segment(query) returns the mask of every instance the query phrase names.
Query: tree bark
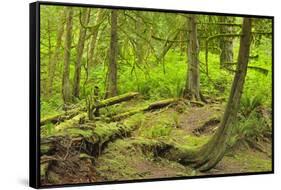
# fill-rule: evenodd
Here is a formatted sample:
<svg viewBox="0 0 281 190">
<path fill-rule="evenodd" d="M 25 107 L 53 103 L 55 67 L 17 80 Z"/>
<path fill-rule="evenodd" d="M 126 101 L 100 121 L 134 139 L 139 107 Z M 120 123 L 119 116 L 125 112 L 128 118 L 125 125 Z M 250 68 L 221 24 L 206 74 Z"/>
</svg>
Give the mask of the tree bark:
<svg viewBox="0 0 281 190">
<path fill-rule="evenodd" d="M 73 17 L 73 9 L 70 7 L 68 7 L 67 10 L 66 29 L 65 45 L 64 54 L 64 67 L 62 85 L 62 92 L 63 100 L 65 104 L 69 104 L 72 100 L 71 96 L 70 81 L 69 77 L 70 71 L 70 60 L 71 52 L 72 34 L 72 29 L 73 21 L 72 23 Z"/>
<path fill-rule="evenodd" d="M 199 45 L 197 33 L 196 16 L 194 15 L 189 15 L 191 16 L 187 18 L 188 26 L 188 32 L 189 30 L 188 39 L 189 37 L 188 44 L 188 50 L 187 55 L 188 53 L 188 59 L 187 63 L 188 65 L 185 89 L 184 93 L 184 97 L 193 100 L 201 101 L 200 94 L 200 81 L 199 68 L 200 68 L 198 56 L 199 56 Z"/>
<path fill-rule="evenodd" d="M 54 52 L 51 58 L 51 60 L 49 64 L 49 68 L 47 86 L 47 96 L 51 96 L 53 91 L 53 80 L 54 80 L 57 63 L 60 59 L 60 54 L 62 43 L 62 38 L 64 31 L 65 22 L 65 18 L 66 14 L 65 9 L 63 9 L 60 16 L 61 20 L 58 24 L 56 38 L 56 44 Z"/>
<path fill-rule="evenodd" d="M 233 61 L 233 38 L 229 37 L 224 37 L 220 38 L 220 47 L 221 51 L 220 58 L 220 65 L 222 69 L 224 67 L 226 63 L 232 63 Z M 220 34 L 232 34 L 233 32 L 233 26 L 229 25 L 221 25 L 220 28 Z M 236 17 L 220 16 L 219 18 L 219 22 L 224 23 L 233 23 L 235 18 Z"/>
<path fill-rule="evenodd" d="M 90 45 L 89 54 L 89 56 L 88 69 L 90 73 L 90 67 L 91 69 L 94 65 L 94 58 L 96 46 L 97 38 L 99 33 L 99 29 L 102 19 L 103 21 L 104 16 L 104 12 L 103 10 L 99 10 L 96 17 L 95 22 L 94 22 L 96 27 L 93 27 L 91 33 L 92 31 L 92 37 Z"/>
<path fill-rule="evenodd" d="M 77 46 L 77 54 L 75 66 L 74 78 L 73 93 L 73 97 L 79 98 L 80 90 L 80 81 L 81 69 L 83 53 L 85 41 L 87 29 L 81 26 L 80 29 L 79 36 L 79 40 Z M 83 8 L 81 14 L 81 22 L 83 22 L 83 24 L 87 25 L 89 21 L 89 16 L 90 10 Z"/>
<path fill-rule="evenodd" d="M 117 33 L 117 10 L 112 10 L 111 13 L 111 33 L 110 50 L 109 63 L 108 70 L 107 83 L 106 98 L 107 98 L 118 95 L 117 94 L 117 48 L 118 44 Z"/>
</svg>

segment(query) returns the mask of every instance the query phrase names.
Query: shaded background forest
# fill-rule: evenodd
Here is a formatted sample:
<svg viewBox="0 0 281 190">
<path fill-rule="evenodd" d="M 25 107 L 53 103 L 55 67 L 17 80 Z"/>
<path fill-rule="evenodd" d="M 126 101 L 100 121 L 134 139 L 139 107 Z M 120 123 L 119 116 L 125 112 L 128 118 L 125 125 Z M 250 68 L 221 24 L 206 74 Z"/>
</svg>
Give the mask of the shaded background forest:
<svg viewBox="0 0 281 190">
<path fill-rule="evenodd" d="M 227 146 L 240 148 L 232 151 L 222 162 L 222 168 L 207 174 L 267 171 L 271 170 L 272 60 L 272 20 L 267 18 L 257 18 L 245 19 L 241 17 L 159 12 L 54 6 L 41 6 L 40 19 L 41 125 L 42 146 L 41 147 L 43 184 L 51 184 L 104 181 L 111 180 L 200 175 L 214 167 L 224 154 Z M 205 144 L 211 144 L 205 149 L 215 155 L 210 160 L 216 160 L 206 168 L 195 170 L 186 167 L 186 149 L 195 148 Z M 92 144 L 92 148 L 78 153 L 79 160 L 69 152 L 69 147 L 54 154 L 53 146 L 57 146 L 58 140 L 54 141 L 54 136 L 70 136 L 72 140 L 77 135 Z M 84 158 L 94 160 L 90 170 L 91 180 L 75 172 L 72 176 L 66 176 L 63 164 L 67 163 L 68 169 L 73 167 L 69 162 L 81 163 L 78 171 L 85 165 Z M 229 111 L 232 129 L 224 140 L 218 129 L 230 124 L 223 124 Z M 224 109 L 231 100 L 231 90 L 243 93 L 241 97 L 233 99 L 237 106 L 229 107 L 234 109 Z M 235 86 L 234 75 L 240 72 L 246 74 L 245 84 Z M 144 155 L 130 150 L 136 146 L 145 147 Z M 239 60 L 239 54 L 243 54 L 240 47 L 241 43 L 250 51 Z M 103 141 L 97 143 L 95 139 L 88 140 L 94 133 Z M 210 139 L 221 140 L 217 147 L 213 147 Z M 129 97 L 130 101 L 119 104 L 122 97 Z M 165 170 L 157 173 L 159 164 L 165 165 Z M 150 154 L 156 152 L 156 165 Z M 130 162 L 138 158 L 135 163 L 143 163 L 141 167 Z M 120 133 L 123 139 L 115 140 Z M 178 162 L 177 156 L 185 158 Z M 244 64 L 248 69 L 239 68 Z M 65 160 L 60 160 L 63 152 Z M 158 156 L 168 160 L 158 160 Z M 49 163 L 53 158 L 56 163 Z M 241 147 L 247 147 L 245 152 Z M 161 157 L 160 152 L 166 152 Z M 88 111 L 86 118 L 84 111 Z M 48 157 L 51 152 L 53 157 Z M 200 156 L 205 159 L 206 155 Z M 102 107 L 106 108 L 98 111 Z"/>
<path fill-rule="evenodd" d="M 66 22 L 70 11 L 63 7 L 42 6 L 41 11 L 41 81 L 42 115 L 55 111 L 60 108 L 63 103 L 62 90 L 62 83 L 64 71 L 64 64 L 69 58 L 69 91 L 71 102 L 77 102 L 93 92 L 95 85 L 99 88 L 101 98 L 105 97 L 106 89 L 109 84 L 108 77 L 110 70 L 110 60 L 111 10 L 101 9 L 72 8 L 71 19 L 71 33 L 67 36 Z M 119 10 L 115 13 L 118 18 L 116 25 L 116 32 L 118 36 L 116 55 L 116 66 L 117 74 L 116 83 L 118 95 L 131 91 L 138 91 L 147 98 L 158 99 L 156 98 L 181 97 L 185 88 L 187 64 L 187 52 L 188 44 L 187 40 L 188 28 L 185 15 L 178 13 L 162 13 Z M 239 38 L 217 38 L 216 35 L 224 33 L 239 34 L 242 20 L 238 17 L 231 17 L 199 15 L 197 18 L 198 26 L 200 73 L 200 83 L 203 94 L 209 96 L 224 96 L 228 95 L 233 75 L 231 71 L 235 66 L 223 65 L 223 53 L 227 53 L 223 46 L 225 41 L 231 44 L 230 56 L 225 60 L 230 64 L 235 63 L 239 46 Z M 271 20 L 263 19 L 256 19 L 254 29 L 257 33 L 253 39 L 250 64 L 254 69 L 249 69 L 244 94 L 250 96 L 259 96 L 269 107 L 271 103 L 271 69 L 272 65 L 271 48 Z M 208 39 L 208 76 L 207 73 L 205 51 Z M 70 48 L 68 58 L 65 54 L 67 44 Z M 70 38 L 69 45 L 65 42 Z M 231 24 L 221 25 L 228 22 Z"/>
</svg>

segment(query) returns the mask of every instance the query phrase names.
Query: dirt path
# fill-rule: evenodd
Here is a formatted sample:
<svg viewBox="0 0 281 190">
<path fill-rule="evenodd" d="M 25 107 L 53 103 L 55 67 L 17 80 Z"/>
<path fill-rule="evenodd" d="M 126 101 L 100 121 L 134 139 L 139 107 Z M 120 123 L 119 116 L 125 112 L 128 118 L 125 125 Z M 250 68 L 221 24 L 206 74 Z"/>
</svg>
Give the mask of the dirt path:
<svg viewBox="0 0 281 190">
<path fill-rule="evenodd" d="M 140 148 L 133 146 L 129 140 L 135 137 L 156 138 L 166 138 L 169 136 L 179 143 L 184 143 L 191 146 L 196 146 L 205 142 L 214 131 L 214 130 L 218 125 L 218 123 L 207 125 L 208 129 L 201 134 L 195 134 L 194 131 L 213 118 L 218 118 L 223 112 L 223 106 L 221 105 L 214 104 L 201 107 L 190 107 L 181 113 L 178 113 L 175 108 L 170 108 L 163 111 L 145 114 L 146 119 L 142 121 L 142 123 L 138 130 L 136 130 L 131 138 L 121 139 L 109 144 L 109 145 L 105 152 L 96 160 L 96 169 L 100 175 L 100 179 L 111 181 L 118 180 L 158 178 L 201 175 L 240 173 L 246 172 L 271 171 L 271 149 L 268 143 L 266 146 L 266 153 L 246 148 L 239 148 L 229 152 L 217 166 L 208 172 L 204 173 L 199 173 L 191 168 L 182 165 L 176 162 L 172 162 L 161 158 L 156 158 L 148 153 L 144 153 Z M 158 130 L 157 126 L 163 126 L 171 129 L 167 135 L 163 132 L 156 133 L 160 128 Z M 151 129 L 155 129 L 156 135 L 151 131 Z"/>
</svg>

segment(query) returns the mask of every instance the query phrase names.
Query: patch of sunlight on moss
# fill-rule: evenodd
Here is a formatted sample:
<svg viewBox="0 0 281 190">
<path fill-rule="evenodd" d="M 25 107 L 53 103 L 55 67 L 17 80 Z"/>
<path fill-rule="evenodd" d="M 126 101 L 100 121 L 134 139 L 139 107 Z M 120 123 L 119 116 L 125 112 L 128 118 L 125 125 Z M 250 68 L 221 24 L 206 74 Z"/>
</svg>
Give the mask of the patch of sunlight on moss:
<svg viewBox="0 0 281 190">
<path fill-rule="evenodd" d="M 140 136 L 151 138 L 155 138 L 169 136 L 171 133 L 172 129 L 170 125 L 167 125 L 160 124 L 156 125 L 146 129 L 147 130 L 143 130 L 140 132 Z"/>
<path fill-rule="evenodd" d="M 117 124 L 116 123 L 104 124 L 100 122 L 99 124 L 97 121 L 96 125 L 96 129 L 95 127 L 94 133 L 98 135 L 101 138 L 107 137 L 111 135 L 112 134 L 118 133 L 119 130 L 121 126 L 117 126 Z"/>
<path fill-rule="evenodd" d="M 86 137 L 84 138 L 91 137 L 93 135 L 93 131 L 90 129 L 84 130 L 86 129 L 72 128 L 67 128 L 62 132 L 68 134 L 70 136 L 81 136 Z"/>
<path fill-rule="evenodd" d="M 210 136 L 202 136 L 198 137 L 196 136 L 188 135 L 183 137 L 184 142 L 183 146 L 186 147 L 194 148 L 199 147 L 205 144 L 209 140 Z"/>
<path fill-rule="evenodd" d="M 211 136 L 207 135 L 197 136 L 192 135 L 188 135 L 184 134 L 181 130 L 173 130 L 170 136 L 170 141 L 175 143 L 178 146 L 180 146 L 184 148 L 197 148 L 207 143 Z"/>
</svg>

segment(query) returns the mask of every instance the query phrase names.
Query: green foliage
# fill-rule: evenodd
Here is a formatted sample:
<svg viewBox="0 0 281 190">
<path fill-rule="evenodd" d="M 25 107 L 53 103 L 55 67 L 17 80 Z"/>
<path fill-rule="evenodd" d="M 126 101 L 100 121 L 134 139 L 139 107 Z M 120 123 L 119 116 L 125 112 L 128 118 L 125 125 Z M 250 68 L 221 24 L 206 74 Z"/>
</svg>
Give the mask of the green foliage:
<svg viewBox="0 0 281 190">
<path fill-rule="evenodd" d="M 261 106 L 263 102 L 263 96 L 259 94 L 255 95 L 248 95 L 244 94 L 246 95 L 242 96 L 240 104 L 240 111 L 244 117 L 248 117 L 250 114 Z"/>
<path fill-rule="evenodd" d="M 234 123 L 235 127 L 234 125 L 232 133 L 232 138 L 229 143 L 233 145 L 238 141 L 240 141 L 251 140 L 256 141 L 260 139 L 264 139 L 264 135 L 270 133 L 271 135 L 271 128 L 268 124 L 265 118 L 264 118 L 257 112 L 255 111 L 250 113 L 247 117 L 244 117 Z"/>
<path fill-rule="evenodd" d="M 145 72 L 146 68 L 142 66 L 135 68 L 133 74 L 128 66 L 121 66 L 121 72 L 119 82 L 120 83 L 119 87 L 120 93 L 131 91 L 138 91 L 147 98 L 154 99 L 175 97 L 179 97 L 183 90 L 185 84 L 186 66 L 186 61 L 180 56 L 178 52 L 169 52 L 166 56 L 164 64 L 165 64 L 165 70 L 163 70 L 163 63 L 153 64 L 151 68 Z"/>
<path fill-rule="evenodd" d="M 55 129 L 54 128 L 54 124 L 50 123 L 46 123 L 48 124 L 44 125 L 43 129 L 41 129 L 41 135 L 44 136 L 49 136 L 54 135 Z"/>
<path fill-rule="evenodd" d="M 153 138 L 169 136 L 172 130 L 172 127 L 170 125 L 166 125 L 160 124 L 162 125 L 157 125 L 153 126 L 142 132 L 143 133 L 139 136 L 143 136 L 149 138 Z"/>
<path fill-rule="evenodd" d="M 44 98 L 44 95 L 42 98 L 40 102 L 40 106 L 41 108 L 40 113 L 41 118 L 45 117 L 46 116 L 53 115 L 62 111 L 63 106 L 63 102 L 60 96 L 60 94 L 55 94 L 57 95 L 52 95 L 52 97 L 48 98 Z"/>
</svg>

